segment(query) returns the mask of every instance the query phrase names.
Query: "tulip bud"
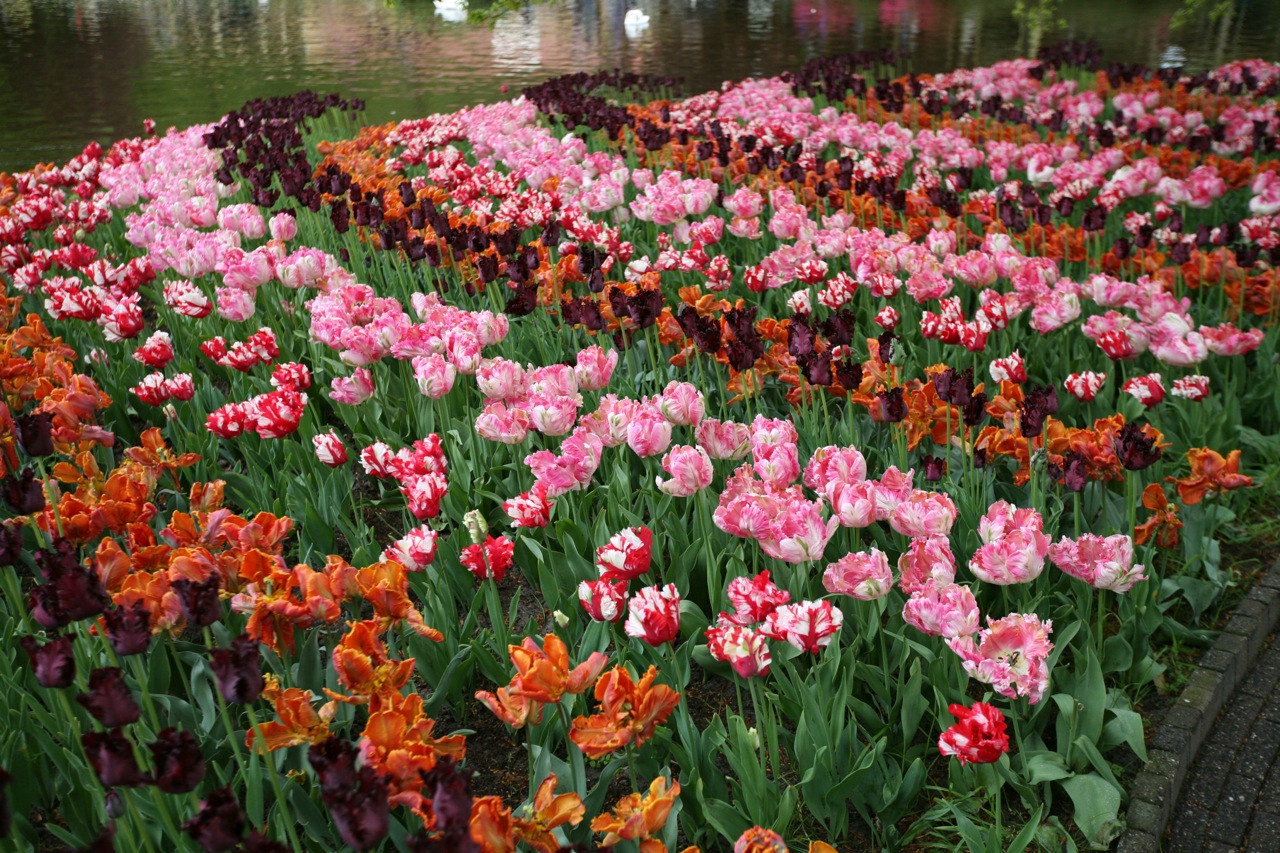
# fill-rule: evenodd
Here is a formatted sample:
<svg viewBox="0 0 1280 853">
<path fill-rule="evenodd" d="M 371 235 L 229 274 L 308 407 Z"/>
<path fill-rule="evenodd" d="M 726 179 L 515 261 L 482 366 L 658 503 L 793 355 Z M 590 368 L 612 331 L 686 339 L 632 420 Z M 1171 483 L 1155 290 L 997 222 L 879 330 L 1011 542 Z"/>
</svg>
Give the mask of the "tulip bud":
<svg viewBox="0 0 1280 853">
<path fill-rule="evenodd" d="M 477 510 L 471 510 L 464 514 L 463 522 L 467 530 L 472 543 L 479 544 L 484 541 L 488 533 L 488 528 L 487 523 L 482 514 Z"/>
</svg>

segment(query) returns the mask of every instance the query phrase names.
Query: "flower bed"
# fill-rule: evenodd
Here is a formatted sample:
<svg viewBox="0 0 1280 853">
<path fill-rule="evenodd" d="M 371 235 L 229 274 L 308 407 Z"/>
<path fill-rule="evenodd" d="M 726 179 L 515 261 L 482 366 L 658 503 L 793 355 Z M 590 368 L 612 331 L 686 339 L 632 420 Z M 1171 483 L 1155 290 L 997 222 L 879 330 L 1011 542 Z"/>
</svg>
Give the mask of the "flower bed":
<svg viewBox="0 0 1280 853">
<path fill-rule="evenodd" d="M 1280 67 L 1251 60 L 1193 76 L 1100 64 L 1085 46 L 1067 45 L 1033 59 L 934 76 L 901 76 L 877 54 L 815 60 L 793 74 L 675 99 L 667 81 L 614 73 L 553 79 L 512 101 L 357 130 L 357 104 L 311 94 L 251 103 L 217 123 L 91 147 L 70 163 L 0 178 L 0 281 L 5 286 L 0 456 L 3 491 L 0 834 L 81 849 L 587 849 L 822 850 L 935 842 L 972 850 L 1023 850 L 1029 843 L 1107 846 L 1126 798 L 1111 762 L 1147 751 L 1133 699 L 1161 674 L 1152 643 L 1184 635 L 1230 583 L 1215 537 L 1254 464 L 1280 447 L 1280 397 L 1276 393 L 1280 185 L 1275 154 Z M 528 774 L 521 804 L 468 772 L 468 714 L 500 719 Z"/>
</svg>

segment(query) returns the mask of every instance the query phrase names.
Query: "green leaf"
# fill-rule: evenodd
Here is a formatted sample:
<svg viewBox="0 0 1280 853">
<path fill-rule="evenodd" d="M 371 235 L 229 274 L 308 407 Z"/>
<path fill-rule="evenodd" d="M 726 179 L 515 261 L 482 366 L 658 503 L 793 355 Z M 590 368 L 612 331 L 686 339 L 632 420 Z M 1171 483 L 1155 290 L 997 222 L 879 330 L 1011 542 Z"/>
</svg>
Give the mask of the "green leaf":
<svg viewBox="0 0 1280 853">
<path fill-rule="evenodd" d="M 1004 853 L 1022 853 L 1035 836 L 1040 824 L 1040 819 L 1045 806 L 1040 804 L 1019 833 L 1008 845 Z"/>
<path fill-rule="evenodd" d="M 1076 775 L 1062 783 L 1074 806 L 1073 818 L 1093 849 L 1103 850 L 1107 848 L 1112 840 L 1122 831 L 1123 826 L 1118 817 L 1121 800 L 1120 792 L 1110 782 L 1095 774 Z"/>
<path fill-rule="evenodd" d="M 1065 779 L 1073 775 L 1062 755 L 1055 752 L 1045 752 L 1033 753 L 1027 757 L 1025 763 L 1028 780 L 1032 785 Z"/>
<path fill-rule="evenodd" d="M 730 804 L 721 800 L 709 799 L 704 802 L 704 812 L 711 825 L 726 839 L 736 839 L 751 826 L 751 822 Z"/>
<path fill-rule="evenodd" d="M 1147 753 L 1143 731 L 1143 723 L 1141 715 L 1134 711 L 1125 709 L 1112 710 L 1113 718 L 1106 723 L 1100 744 L 1105 750 L 1125 742 L 1142 761 L 1147 761 Z"/>
</svg>

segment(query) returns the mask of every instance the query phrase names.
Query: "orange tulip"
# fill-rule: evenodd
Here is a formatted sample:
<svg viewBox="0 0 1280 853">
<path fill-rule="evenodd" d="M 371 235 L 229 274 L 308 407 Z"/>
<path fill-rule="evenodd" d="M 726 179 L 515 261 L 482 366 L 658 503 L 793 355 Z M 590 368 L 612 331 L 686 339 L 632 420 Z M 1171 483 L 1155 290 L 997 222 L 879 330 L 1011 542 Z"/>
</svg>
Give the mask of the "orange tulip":
<svg viewBox="0 0 1280 853">
<path fill-rule="evenodd" d="M 444 641 L 443 633 L 425 624 L 421 614 L 413 605 L 408 596 L 407 571 L 401 563 L 385 560 L 354 572 L 354 584 L 360 596 L 373 605 L 375 617 L 388 623 L 402 621 L 418 634 L 437 642 Z M 347 578 L 339 576 L 344 584 Z"/>
<path fill-rule="evenodd" d="M 1156 545 L 1162 548 L 1174 548 L 1178 543 L 1178 531 L 1183 525 L 1178 516 L 1177 505 L 1168 500 L 1161 484 L 1152 483 L 1145 488 L 1142 498 L 1142 505 L 1152 511 L 1152 516 L 1146 521 L 1136 526 L 1134 539 L 1136 544 L 1143 544 L 1154 538 Z"/>
<path fill-rule="evenodd" d="M 329 723 L 336 710 L 336 705 L 331 702 L 322 707 L 318 714 L 312 705 L 312 695 L 309 691 L 298 688 L 280 689 L 275 677 L 268 675 L 268 686 L 261 695 L 274 703 L 277 720 L 264 723 L 260 725 L 264 748 L 269 751 L 302 744 L 315 744 L 329 738 Z M 246 735 L 246 746 L 253 750 L 256 732 L 252 728 Z"/>
<path fill-rule="evenodd" d="M 619 800 L 612 812 L 600 815 L 591 822 L 591 831 L 607 833 L 600 843 L 601 847 L 612 847 L 625 840 L 641 840 L 641 851 L 646 850 L 645 840 L 650 840 L 665 827 L 671 809 L 681 789 L 678 781 L 671 780 L 669 788 L 666 777 L 657 777 L 650 785 L 648 794 L 631 793 Z M 666 849 L 659 844 L 658 848 L 648 847 L 652 849 Z"/>
<path fill-rule="evenodd" d="M 530 722 L 537 724 L 542 721 L 543 704 L 521 695 L 512 693 L 509 688 L 500 688 L 494 693 L 482 691 L 475 692 L 475 698 L 484 704 L 497 717 L 504 723 L 514 729 L 520 729 Z"/>
<path fill-rule="evenodd" d="M 1217 452 L 1207 447 L 1189 449 L 1187 455 L 1192 471 L 1187 477 L 1176 480 L 1178 494 L 1183 503 L 1188 506 L 1198 504 L 1209 493 L 1249 487 L 1253 482 L 1251 478 L 1238 473 L 1241 450 L 1232 450 L 1225 459 Z"/>
<path fill-rule="evenodd" d="M 680 695 L 668 685 L 653 685 L 657 675 L 657 667 L 651 666 L 638 684 L 634 682 L 631 675 L 625 668 L 618 666 L 606 673 L 597 681 L 594 695 L 601 708 L 600 712 L 590 717 L 580 716 L 573 720 L 570 738 L 590 758 L 600 758 L 633 743 L 638 747 L 650 738 L 679 702 Z"/>
<path fill-rule="evenodd" d="M 603 653 L 593 652 L 585 662 L 570 670 L 568 651 L 563 641 L 556 634 L 547 634 L 540 649 L 532 638 L 525 638 L 521 646 L 509 646 L 510 657 L 517 670 L 517 675 L 512 679 L 511 690 L 529 699 L 548 704 L 557 704 L 565 693 L 576 695 L 585 692 L 589 684 L 596 680 L 608 659 Z"/>
<path fill-rule="evenodd" d="M 582 820 L 585 813 L 585 807 L 579 795 L 575 792 L 558 795 L 554 795 L 557 779 L 552 773 L 539 786 L 532 802 L 531 818 L 514 817 L 514 835 L 516 840 L 524 842 L 542 853 L 554 853 L 560 849 L 560 844 L 553 833 L 554 829 L 566 823 L 576 827 Z"/>
<path fill-rule="evenodd" d="M 465 737 L 458 735 L 436 738 L 432 736 L 435 722 L 424 714 L 422 697 L 417 694 L 404 695 L 390 694 L 379 710 L 370 715 L 360 740 L 360 753 L 363 761 L 374 768 L 388 780 L 389 798 L 394 804 L 408 806 L 416 811 L 425 812 L 427 804 L 421 793 L 423 784 L 422 773 L 432 770 L 441 756 L 460 762 L 465 756 Z"/>
<path fill-rule="evenodd" d="M 332 656 L 333 664 L 338 680 L 354 696 L 346 696 L 326 691 L 330 697 L 349 704 L 371 704 L 374 711 L 380 710 L 388 694 L 397 694 L 407 682 L 414 668 L 414 660 L 399 661 L 388 658 L 386 647 L 379 637 L 382 630 L 375 621 L 351 623 L 351 629 L 336 646 Z"/>
<path fill-rule="evenodd" d="M 473 801 L 470 822 L 470 832 L 472 840 L 476 842 L 484 853 L 512 853 L 517 849 L 511 812 L 497 795 L 477 798 Z"/>
</svg>

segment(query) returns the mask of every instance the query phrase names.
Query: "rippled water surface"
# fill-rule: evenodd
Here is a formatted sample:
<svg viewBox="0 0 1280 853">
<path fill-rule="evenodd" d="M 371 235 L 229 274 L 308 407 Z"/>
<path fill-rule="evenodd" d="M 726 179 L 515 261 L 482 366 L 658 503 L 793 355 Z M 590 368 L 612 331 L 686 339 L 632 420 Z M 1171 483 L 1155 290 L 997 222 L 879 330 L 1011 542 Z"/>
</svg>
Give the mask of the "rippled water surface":
<svg viewBox="0 0 1280 853">
<path fill-rule="evenodd" d="M 0 170 L 25 168 L 38 161 L 65 161 L 91 139 L 106 141 L 139 133 L 143 118 L 153 117 L 161 127 L 213 120 L 249 99 L 309 88 L 367 100 L 367 122 L 427 114 L 496 98 L 554 75 L 609 66 L 685 77 L 687 92 L 716 87 L 726 79 L 779 73 L 817 55 L 889 46 L 913 52 L 913 70 L 930 71 L 984 64 L 1032 52 L 1039 39 L 1097 38 L 1107 58 L 1155 65 L 1180 58 L 1192 70 L 1247 56 L 1280 60 L 1280 1 L 1238 0 L 1216 21 L 1202 14 L 1187 27 L 1172 31 L 1169 22 L 1183 0 L 1067 0 L 1040 31 L 1011 17 L 1014 0 L 565 0 L 506 13 L 491 26 L 456 22 L 425 0 L 0 0 Z M 645 26 L 628 26 L 625 14 L 635 8 L 649 17 Z"/>
</svg>

